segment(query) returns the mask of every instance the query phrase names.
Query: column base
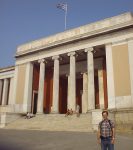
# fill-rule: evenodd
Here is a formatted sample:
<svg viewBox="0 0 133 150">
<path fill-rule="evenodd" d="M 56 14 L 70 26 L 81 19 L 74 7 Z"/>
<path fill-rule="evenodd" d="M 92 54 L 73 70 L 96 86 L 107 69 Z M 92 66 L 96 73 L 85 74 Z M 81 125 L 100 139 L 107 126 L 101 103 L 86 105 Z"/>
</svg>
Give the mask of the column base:
<svg viewBox="0 0 133 150">
<path fill-rule="evenodd" d="M 99 109 L 91 109 L 86 111 L 88 112 L 86 113 L 93 113 L 91 112 Z"/>
<path fill-rule="evenodd" d="M 59 114 L 59 112 L 52 111 L 51 114 Z"/>
<path fill-rule="evenodd" d="M 42 112 L 37 112 L 36 115 L 41 115 L 45 113 Z"/>
</svg>

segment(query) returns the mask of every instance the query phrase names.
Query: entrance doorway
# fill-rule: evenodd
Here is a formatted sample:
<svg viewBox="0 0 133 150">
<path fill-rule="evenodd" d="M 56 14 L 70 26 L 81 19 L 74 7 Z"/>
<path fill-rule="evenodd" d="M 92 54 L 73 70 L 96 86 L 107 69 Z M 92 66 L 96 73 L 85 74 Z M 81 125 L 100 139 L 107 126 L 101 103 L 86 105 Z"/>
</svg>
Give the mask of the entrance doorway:
<svg viewBox="0 0 133 150">
<path fill-rule="evenodd" d="M 95 109 L 107 109 L 108 107 L 107 89 L 107 81 L 106 66 L 106 61 L 105 57 L 99 57 L 101 58 L 97 58 L 95 61 L 95 65 L 96 63 L 94 73 L 94 77 L 95 93 Z"/>
<path fill-rule="evenodd" d="M 45 114 L 49 114 L 51 111 L 52 104 L 53 94 L 53 69 L 49 67 L 50 68 L 46 68 L 45 76 L 44 87 L 44 100 L 43 104 L 44 112 Z"/>
<path fill-rule="evenodd" d="M 65 114 L 67 111 L 67 99 L 68 91 L 67 93 L 68 89 L 68 78 L 65 77 L 67 76 L 62 76 L 61 78 L 60 76 L 59 87 L 59 110 L 60 114 Z"/>
<path fill-rule="evenodd" d="M 32 113 L 35 114 L 37 113 L 37 107 L 38 95 L 38 91 L 33 91 L 33 95 L 32 106 Z"/>
<path fill-rule="evenodd" d="M 99 96 L 99 84 L 98 80 L 99 82 L 98 77 L 98 69 L 95 69 L 94 72 L 94 78 L 95 92 L 95 109 L 100 109 Z"/>
</svg>

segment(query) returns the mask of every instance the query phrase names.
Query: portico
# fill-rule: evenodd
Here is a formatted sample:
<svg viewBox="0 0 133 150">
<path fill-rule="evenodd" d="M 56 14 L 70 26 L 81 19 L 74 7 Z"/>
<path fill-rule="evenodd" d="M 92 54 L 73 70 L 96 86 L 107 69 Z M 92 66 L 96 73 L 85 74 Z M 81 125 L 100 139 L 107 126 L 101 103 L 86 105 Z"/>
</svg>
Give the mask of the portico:
<svg viewBox="0 0 133 150">
<path fill-rule="evenodd" d="M 0 105 L 3 106 L 13 105 L 14 103 L 11 97 L 12 97 L 12 93 L 13 91 L 12 87 L 14 79 L 14 74 L 13 76 L 14 71 L 14 67 L 11 67 L 7 69 L 3 69 L 3 73 L 1 73 L 0 78 Z M 8 73 L 6 72 L 7 70 L 8 72 Z"/>
<path fill-rule="evenodd" d="M 103 64 L 104 62 L 106 66 L 105 53 L 105 46 L 98 46 L 94 48 L 87 48 L 85 49 L 62 54 L 61 55 L 57 55 L 36 61 L 33 64 L 33 68 L 32 95 L 36 92 L 36 96 L 32 96 L 31 103 L 31 108 L 32 112 L 37 113 L 66 113 L 67 109 L 72 109 L 74 112 L 77 104 L 80 105 L 80 113 L 86 113 L 92 110 L 102 108 L 107 108 L 104 103 L 108 104 L 107 99 L 105 99 L 104 95 L 107 95 L 107 89 L 103 89 L 107 87 L 103 82 L 106 78 L 106 76 L 102 76 L 104 67 Z M 102 96 L 102 100 L 100 100 L 100 93 Z M 101 75 L 96 73 L 101 72 Z M 92 89 L 87 91 L 86 89 Z M 104 71 L 106 72 L 106 67 Z M 87 77 L 89 73 L 89 78 Z M 86 74 L 86 79 L 85 77 Z"/>
</svg>

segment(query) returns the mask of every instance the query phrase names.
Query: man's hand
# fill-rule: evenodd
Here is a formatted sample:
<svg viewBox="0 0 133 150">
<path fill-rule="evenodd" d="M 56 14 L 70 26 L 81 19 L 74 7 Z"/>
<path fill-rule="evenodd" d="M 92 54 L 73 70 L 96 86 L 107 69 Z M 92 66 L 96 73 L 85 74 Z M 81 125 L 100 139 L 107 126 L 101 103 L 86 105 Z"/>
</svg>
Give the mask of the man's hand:
<svg viewBox="0 0 133 150">
<path fill-rule="evenodd" d="M 115 140 L 116 139 L 112 138 L 111 143 L 112 144 L 114 144 Z"/>
<path fill-rule="evenodd" d="M 114 144 L 115 140 L 115 130 L 116 129 L 112 128 L 112 138 L 111 143 Z"/>
<path fill-rule="evenodd" d="M 101 139 L 99 137 L 98 142 L 98 144 L 101 144 Z"/>
</svg>

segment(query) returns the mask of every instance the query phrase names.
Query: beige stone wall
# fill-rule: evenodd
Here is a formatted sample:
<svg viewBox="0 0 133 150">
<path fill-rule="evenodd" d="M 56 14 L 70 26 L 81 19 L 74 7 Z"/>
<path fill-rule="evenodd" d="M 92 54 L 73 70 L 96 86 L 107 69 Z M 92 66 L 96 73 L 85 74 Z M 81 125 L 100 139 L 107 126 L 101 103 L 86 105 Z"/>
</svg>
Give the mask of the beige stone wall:
<svg viewBox="0 0 133 150">
<path fill-rule="evenodd" d="M 115 94 L 116 98 L 118 96 L 122 96 L 131 95 L 131 90 L 130 79 L 129 66 L 128 49 L 128 45 L 126 44 L 121 44 L 123 45 L 118 45 L 112 46 L 112 54 L 113 64 L 114 78 Z"/>
<path fill-rule="evenodd" d="M 17 81 L 16 96 L 16 104 L 23 104 L 24 92 L 25 82 L 26 68 L 26 64 L 24 64 L 19 66 L 18 67 L 18 77 Z"/>
<path fill-rule="evenodd" d="M 133 133 L 133 110 L 131 109 L 122 109 L 118 110 L 114 110 L 109 112 L 109 116 L 111 120 L 112 119 L 111 116 L 114 116 L 114 119 L 113 119 L 115 122 L 115 126 L 117 131 L 123 131 L 121 132 L 128 131 L 132 131 Z"/>
</svg>

